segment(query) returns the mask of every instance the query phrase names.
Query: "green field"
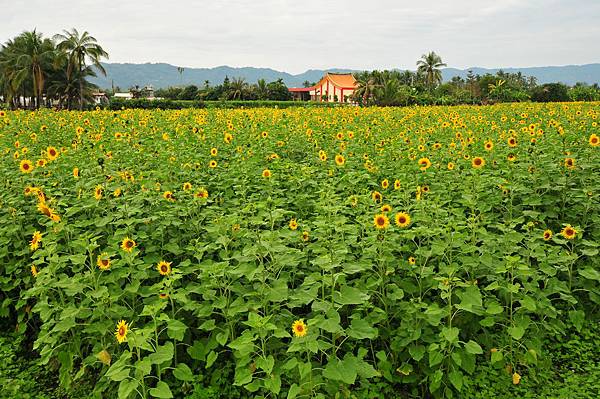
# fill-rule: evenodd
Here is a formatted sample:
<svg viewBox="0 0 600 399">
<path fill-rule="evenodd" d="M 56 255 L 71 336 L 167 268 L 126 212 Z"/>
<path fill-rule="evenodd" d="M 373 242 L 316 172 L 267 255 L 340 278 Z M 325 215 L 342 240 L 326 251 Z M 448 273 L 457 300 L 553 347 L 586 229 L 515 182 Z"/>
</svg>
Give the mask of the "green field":
<svg viewBox="0 0 600 399">
<path fill-rule="evenodd" d="M 11 397 L 171 398 L 257 398 L 522 397 L 593 398 L 600 388 L 597 354 L 600 265 L 600 155 L 599 102 L 538 104 L 520 103 L 485 106 L 378 108 L 332 108 L 74 111 L 0 111 L 0 185 L 0 308 L 4 339 L 0 382 L 15 389 Z M 47 383 L 40 391 L 28 384 L 39 372 Z"/>
</svg>

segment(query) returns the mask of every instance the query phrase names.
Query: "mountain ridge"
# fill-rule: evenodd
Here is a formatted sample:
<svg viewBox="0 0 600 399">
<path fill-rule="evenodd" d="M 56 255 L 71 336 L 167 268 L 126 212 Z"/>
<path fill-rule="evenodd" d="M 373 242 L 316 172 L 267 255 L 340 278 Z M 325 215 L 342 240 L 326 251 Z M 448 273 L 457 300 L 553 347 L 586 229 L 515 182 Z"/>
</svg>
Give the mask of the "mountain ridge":
<svg viewBox="0 0 600 399">
<path fill-rule="evenodd" d="M 357 70 L 343 68 L 311 69 L 299 74 L 294 74 L 269 68 L 249 67 L 232 67 L 225 65 L 209 68 L 197 68 L 185 67 L 183 73 L 179 73 L 178 67 L 167 63 L 102 63 L 107 72 L 107 77 L 99 75 L 89 80 L 101 88 L 110 88 L 114 86 L 124 90 L 136 85 L 140 86 L 151 85 L 155 88 L 190 85 L 203 86 L 207 80 L 211 85 L 222 83 L 224 78 L 242 77 L 249 83 L 254 83 L 259 79 L 264 79 L 268 82 L 281 78 L 290 87 L 301 87 L 304 81 L 314 82 L 319 80 L 325 72 L 361 72 Z M 600 63 L 590 64 L 555 66 L 489 68 L 475 67 L 465 69 L 453 68 L 442 68 L 443 81 L 447 81 L 455 76 L 466 77 L 469 71 L 481 75 L 488 73 L 494 74 L 500 70 L 513 73 L 520 72 L 527 76 L 535 76 L 539 83 L 560 82 L 571 85 L 580 82 L 591 84 L 600 83 Z"/>
</svg>

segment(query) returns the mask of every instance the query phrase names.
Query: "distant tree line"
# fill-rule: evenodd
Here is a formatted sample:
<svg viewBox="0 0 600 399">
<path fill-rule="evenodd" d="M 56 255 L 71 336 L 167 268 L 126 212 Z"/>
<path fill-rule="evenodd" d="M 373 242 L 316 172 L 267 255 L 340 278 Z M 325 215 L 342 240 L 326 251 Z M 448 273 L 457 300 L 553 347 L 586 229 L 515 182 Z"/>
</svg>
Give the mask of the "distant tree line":
<svg viewBox="0 0 600 399">
<path fill-rule="evenodd" d="M 173 100 L 194 100 L 205 101 L 228 100 L 258 100 L 285 101 L 293 99 L 282 79 L 267 83 L 264 79 L 260 79 L 254 84 L 247 83 L 244 78 L 225 78 L 222 84 L 211 86 L 209 81 L 205 81 L 203 86 L 200 88 L 194 85 L 190 85 L 183 87 L 171 87 L 163 89 L 159 89 L 155 91 L 155 96 Z"/>
<path fill-rule="evenodd" d="M 367 71 L 355 74 L 358 86 L 353 95 L 353 100 L 363 105 L 397 106 L 418 104 L 422 105 L 483 104 L 530 101 L 542 102 L 577 101 L 600 101 L 600 88 L 597 83 L 593 85 L 578 83 L 572 87 L 559 83 L 538 84 L 535 77 L 528 77 L 519 72 L 509 73 L 500 70 L 495 74 L 475 75 L 470 70 L 466 78 L 456 76 L 446 83 L 442 82 L 441 68 L 446 65 L 434 51 L 422 56 L 418 62 L 416 71 Z"/>
<path fill-rule="evenodd" d="M 80 33 L 75 29 L 55 35 L 51 40 L 35 30 L 24 32 L 0 46 L 0 97 L 10 108 L 27 108 L 36 109 L 42 106 L 55 106 L 59 108 L 76 108 L 83 109 L 84 105 L 92 100 L 92 92 L 98 88 L 86 79 L 97 75 L 94 68 L 105 76 L 106 72 L 99 61 L 103 58 L 108 58 L 108 54 L 87 31 Z"/>
</svg>

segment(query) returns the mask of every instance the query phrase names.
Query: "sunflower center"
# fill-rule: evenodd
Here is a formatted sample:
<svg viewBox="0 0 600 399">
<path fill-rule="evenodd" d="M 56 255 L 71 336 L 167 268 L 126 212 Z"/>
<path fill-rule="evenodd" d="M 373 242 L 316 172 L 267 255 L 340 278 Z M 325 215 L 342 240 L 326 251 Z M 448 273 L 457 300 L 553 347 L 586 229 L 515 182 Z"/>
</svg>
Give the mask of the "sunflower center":
<svg viewBox="0 0 600 399">
<path fill-rule="evenodd" d="M 118 333 L 122 336 L 126 334 L 125 333 L 126 331 L 124 326 L 121 326 L 119 329 Z"/>
</svg>

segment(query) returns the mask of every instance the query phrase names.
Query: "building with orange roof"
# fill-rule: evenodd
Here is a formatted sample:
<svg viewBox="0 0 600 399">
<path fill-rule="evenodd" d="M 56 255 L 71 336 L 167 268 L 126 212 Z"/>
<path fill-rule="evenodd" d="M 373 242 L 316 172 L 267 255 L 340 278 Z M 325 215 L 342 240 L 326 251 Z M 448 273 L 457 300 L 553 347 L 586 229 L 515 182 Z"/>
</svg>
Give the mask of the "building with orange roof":
<svg viewBox="0 0 600 399">
<path fill-rule="evenodd" d="M 327 72 L 319 82 L 313 86 L 305 88 L 289 88 L 289 90 L 295 100 L 308 101 L 318 101 L 348 103 L 352 102 L 351 98 L 353 93 L 357 86 L 355 77 L 350 73 L 335 73 Z"/>
</svg>

